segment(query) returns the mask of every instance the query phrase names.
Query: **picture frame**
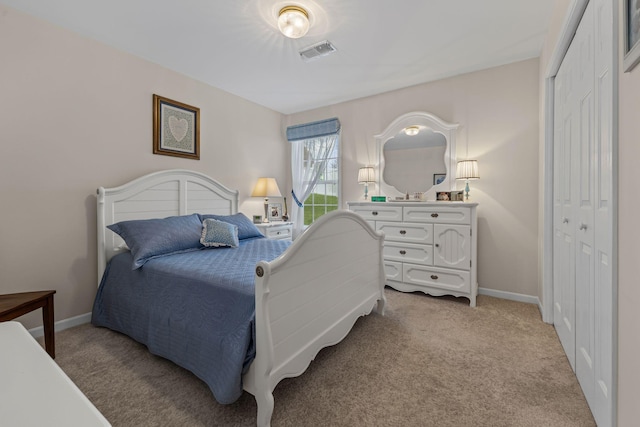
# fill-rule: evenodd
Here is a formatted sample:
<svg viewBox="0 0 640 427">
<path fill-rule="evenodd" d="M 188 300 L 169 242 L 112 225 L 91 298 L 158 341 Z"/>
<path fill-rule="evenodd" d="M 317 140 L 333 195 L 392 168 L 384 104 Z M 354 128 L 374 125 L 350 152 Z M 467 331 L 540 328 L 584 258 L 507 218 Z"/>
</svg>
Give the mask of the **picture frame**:
<svg viewBox="0 0 640 427">
<path fill-rule="evenodd" d="M 450 197 L 451 201 L 464 201 L 464 191 L 460 190 L 455 190 L 457 191 L 451 191 L 450 193 Z"/>
<path fill-rule="evenodd" d="M 624 72 L 630 72 L 640 61 L 640 0 L 623 0 L 623 23 L 624 29 L 623 33 L 624 41 L 624 49 L 623 66 Z"/>
<path fill-rule="evenodd" d="M 153 99 L 153 153 L 163 155 L 200 160 L 200 109 L 171 99 L 154 94 Z"/>
<path fill-rule="evenodd" d="M 437 173 L 433 174 L 433 185 L 436 185 L 442 183 L 446 177 L 446 174 L 444 173 Z"/>
<path fill-rule="evenodd" d="M 436 200 L 439 201 L 451 201 L 451 192 L 437 192 L 436 195 Z"/>
<path fill-rule="evenodd" d="M 262 215 L 253 215 L 253 223 L 256 224 L 261 224 L 263 222 L 262 217 Z"/>
<path fill-rule="evenodd" d="M 282 204 L 280 203 L 269 203 L 268 206 L 268 217 L 269 221 L 282 221 Z"/>
</svg>

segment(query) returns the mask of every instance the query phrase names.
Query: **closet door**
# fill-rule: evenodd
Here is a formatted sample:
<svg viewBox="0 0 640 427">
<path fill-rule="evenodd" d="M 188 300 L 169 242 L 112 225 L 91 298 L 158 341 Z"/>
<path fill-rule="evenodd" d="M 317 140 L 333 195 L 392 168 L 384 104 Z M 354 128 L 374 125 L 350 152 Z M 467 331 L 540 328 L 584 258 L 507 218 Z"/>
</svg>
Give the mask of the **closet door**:
<svg viewBox="0 0 640 427">
<path fill-rule="evenodd" d="M 588 402 L 593 393 L 594 379 L 593 367 L 595 346 L 593 338 L 596 312 L 594 297 L 595 293 L 594 262 L 596 256 L 594 247 L 595 181 L 595 138 L 594 101 L 595 95 L 594 74 L 595 70 L 594 21 L 594 13 L 595 2 L 591 2 L 586 9 L 571 46 L 577 52 L 576 65 L 578 71 L 576 75 L 577 113 L 577 134 L 574 161 L 576 166 L 572 173 L 572 179 L 575 183 L 574 188 L 576 205 L 574 206 L 576 221 L 575 225 L 576 259 L 575 263 L 576 315 L 576 341 L 575 370 Z"/>
<path fill-rule="evenodd" d="M 606 0 L 590 0 L 555 80 L 554 131 L 554 264 L 553 269 L 554 291 L 554 324 L 561 342 L 578 379 L 597 424 L 601 427 L 614 425 L 613 372 L 615 349 L 613 339 L 613 270 L 612 266 L 615 206 L 612 201 L 614 185 L 612 164 L 613 154 L 613 84 L 614 65 L 613 2 Z"/>
<path fill-rule="evenodd" d="M 590 162 L 592 187 L 590 191 L 592 209 L 588 213 L 582 206 L 587 204 L 582 200 L 579 222 L 585 226 L 577 236 L 583 251 L 578 253 L 578 268 L 589 266 L 590 277 L 583 276 L 577 283 L 577 346 L 576 374 L 598 425 L 602 427 L 613 424 L 613 402 L 612 398 L 614 345 L 613 340 L 613 272 L 611 260 L 613 255 L 613 237 L 614 233 L 612 208 L 613 180 L 612 160 L 613 150 L 613 49 L 613 13 L 612 2 L 605 0 L 594 0 L 590 18 L 594 25 L 593 58 L 594 69 L 593 86 L 594 133 L 590 146 L 592 157 Z"/>
<path fill-rule="evenodd" d="M 575 259 L 574 192 L 572 185 L 572 161 L 575 149 L 575 110 L 573 106 L 575 97 L 574 91 L 576 68 L 573 64 L 575 53 L 570 49 L 567 53 L 555 79 L 554 138 L 554 260 L 553 268 L 554 284 L 554 325 L 572 368 L 575 369 Z"/>
</svg>

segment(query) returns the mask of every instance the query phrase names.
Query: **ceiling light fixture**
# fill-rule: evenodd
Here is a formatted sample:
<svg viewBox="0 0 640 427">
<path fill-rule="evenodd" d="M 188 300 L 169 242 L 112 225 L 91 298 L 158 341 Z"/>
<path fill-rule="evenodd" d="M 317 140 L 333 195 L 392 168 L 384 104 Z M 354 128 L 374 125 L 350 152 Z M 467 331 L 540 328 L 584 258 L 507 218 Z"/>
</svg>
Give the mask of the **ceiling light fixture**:
<svg viewBox="0 0 640 427">
<path fill-rule="evenodd" d="M 405 134 L 409 136 L 414 136 L 418 134 L 419 132 L 419 127 L 414 125 L 415 126 L 410 126 L 404 129 Z"/>
<path fill-rule="evenodd" d="M 306 10 L 298 6 L 286 6 L 280 10 L 278 18 L 278 27 L 284 36 L 295 39 L 302 37 L 308 32 L 310 26 L 308 14 Z"/>
</svg>

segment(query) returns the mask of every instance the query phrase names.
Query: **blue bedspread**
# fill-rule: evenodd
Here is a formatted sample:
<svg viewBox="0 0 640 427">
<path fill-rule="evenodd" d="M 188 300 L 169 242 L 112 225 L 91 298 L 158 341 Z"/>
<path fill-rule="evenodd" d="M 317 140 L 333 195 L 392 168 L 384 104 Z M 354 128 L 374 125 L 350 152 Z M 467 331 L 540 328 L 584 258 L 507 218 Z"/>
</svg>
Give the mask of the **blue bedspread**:
<svg viewBox="0 0 640 427">
<path fill-rule="evenodd" d="M 225 404 L 234 402 L 242 393 L 242 376 L 255 356 L 255 305 L 254 294 L 255 266 L 259 260 L 272 261 L 290 245 L 288 241 L 258 238 L 241 241 L 238 248 L 218 248 L 165 256 L 153 259 L 137 270 L 131 270 L 132 258 L 129 252 L 117 255 L 108 264 L 95 300 L 91 323 L 121 332 L 146 345 L 152 353 L 164 357 L 189 370 L 208 384 L 218 402 Z"/>
</svg>

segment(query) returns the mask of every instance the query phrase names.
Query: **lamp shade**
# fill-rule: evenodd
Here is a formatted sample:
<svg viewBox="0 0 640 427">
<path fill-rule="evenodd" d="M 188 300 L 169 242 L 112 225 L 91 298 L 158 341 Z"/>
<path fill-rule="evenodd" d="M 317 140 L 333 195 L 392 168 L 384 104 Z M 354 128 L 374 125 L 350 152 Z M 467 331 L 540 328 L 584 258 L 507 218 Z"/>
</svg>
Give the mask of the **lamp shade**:
<svg viewBox="0 0 640 427">
<path fill-rule="evenodd" d="M 358 175 L 358 183 L 374 183 L 375 181 L 375 171 L 373 167 L 369 166 L 365 167 L 361 167 L 359 170 Z"/>
<path fill-rule="evenodd" d="M 477 160 L 464 160 L 457 163 L 456 174 L 456 179 L 468 179 L 466 180 L 475 179 L 480 179 Z"/>
<path fill-rule="evenodd" d="M 253 197 L 280 197 L 282 196 L 276 181 L 275 178 L 260 177 L 256 183 L 256 184 L 251 195 Z"/>
</svg>

